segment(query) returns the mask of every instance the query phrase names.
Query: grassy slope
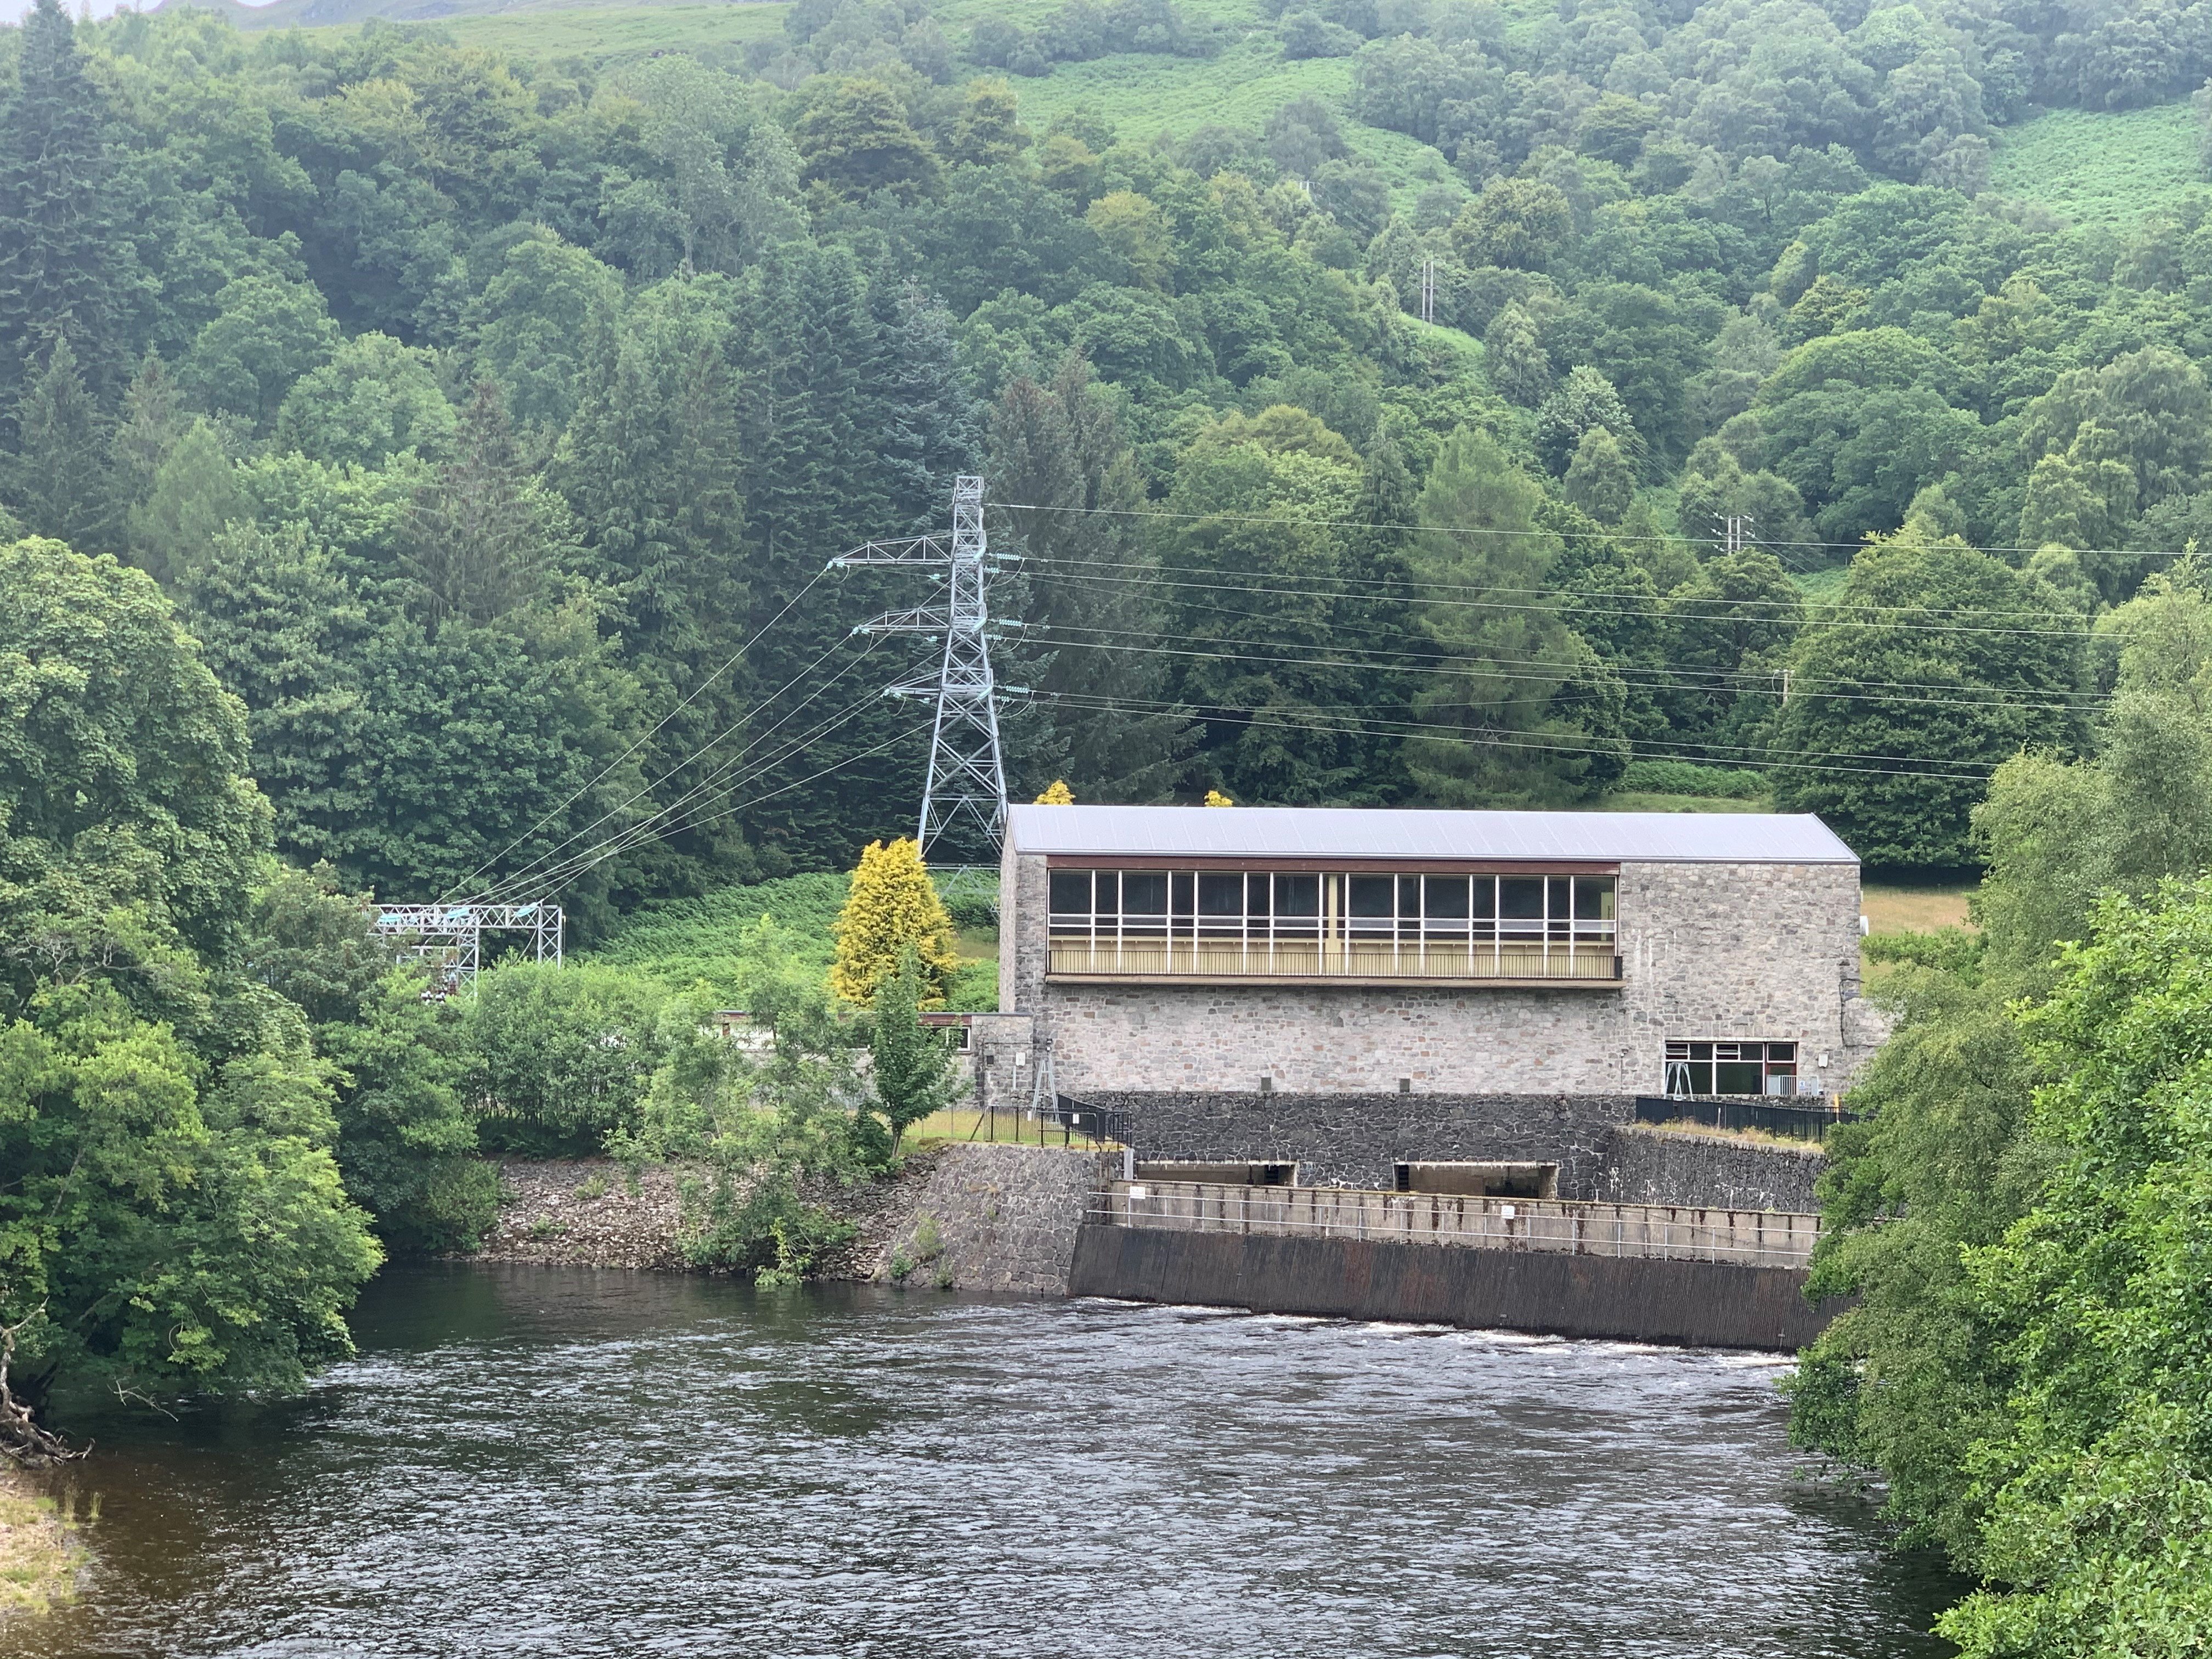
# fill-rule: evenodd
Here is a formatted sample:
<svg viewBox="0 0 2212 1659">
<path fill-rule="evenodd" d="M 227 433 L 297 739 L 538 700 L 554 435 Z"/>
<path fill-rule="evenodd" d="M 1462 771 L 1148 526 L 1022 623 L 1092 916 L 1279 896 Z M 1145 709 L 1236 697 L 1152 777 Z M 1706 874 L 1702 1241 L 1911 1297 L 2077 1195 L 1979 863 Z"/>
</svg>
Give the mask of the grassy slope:
<svg viewBox="0 0 2212 1659">
<path fill-rule="evenodd" d="M 826 975 L 834 950 L 834 926 L 845 898 L 849 878 L 839 873 L 812 873 L 747 886 L 732 886 L 697 899 L 672 901 L 641 908 L 587 958 L 598 963 L 642 969 L 679 988 L 703 981 L 725 998 L 736 996 L 736 968 L 744 934 L 767 915 L 786 932 L 793 957 L 816 963 Z M 961 952 L 968 960 L 953 981 L 950 1006 L 959 1010 L 989 1010 L 997 1008 L 996 935 L 981 932 L 961 935 Z"/>
<path fill-rule="evenodd" d="M 1200 60 L 1132 53 L 1055 67 L 1049 76 L 1016 82 L 1024 121 L 1037 129 L 1064 111 L 1085 106 L 1115 124 L 1121 138 L 1143 143 L 1163 132 L 1182 136 L 1207 124 L 1261 128 L 1275 110 L 1295 98 L 1311 96 L 1338 114 L 1349 145 L 1382 169 L 1401 210 L 1410 211 L 1413 197 L 1426 185 L 1452 181 L 1455 176 L 1438 152 L 1413 138 L 1357 122 L 1350 117 L 1351 62 L 1346 58 L 1285 60 L 1270 34 L 1258 34 L 1237 44 L 1214 58 Z M 1238 9 L 1224 6 L 1220 15 L 1235 17 Z"/>
<path fill-rule="evenodd" d="M 1998 134 L 1992 164 L 1992 185 L 2005 196 L 2040 203 L 2075 222 L 2126 222 L 2150 211 L 2172 208 L 2187 191 L 2204 183 L 2197 164 L 2197 125 L 2186 100 L 2147 108 L 2110 113 L 2068 109 L 2053 110 Z"/>
<path fill-rule="evenodd" d="M 579 57 L 599 61 L 634 58 L 665 52 L 688 52 L 713 56 L 781 33 L 787 4 L 775 3 L 668 4 L 645 0 L 619 7 L 556 5 L 439 19 L 438 25 L 461 45 L 492 49 L 512 57 L 526 58 Z"/>
<path fill-rule="evenodd" d="M 1382 170 L 1400 210 L 1408 211 L 1421 187 L 1455 179 L 1439 153 L 1412 138 L 1350 119 L 1350 59 L 1285 60 L 1255 0 L 1190 0 L 1186 11 L 1252 28 L 1255 33 L 1211 60 L 1132 53 L 1058 67 L 1047 77 L 1014 79 L 1024 121 L 1038 130 L 1063 111 L 1085 106 L 1114 124 L 1124 138 L 1145 143 L 1163 131 L 1180 135 L 1210 123 L 1260 128 L 1282 103 L 1312 95 L 1339 114 L 1350 145 Z M 659 52 L 691 51 L 714 57 L 779 33 L 789 5 L 783 0 L 634 0 L 615 5 L 591 0 L 453 0 L 455 10 L 429 21 L 462 44 L 492 48 L 519 58 L 619 60 Z M 996 13 L 1033 26 L 1057 7 L 1060 0 L 942 0 L 935 15 L 957 51 L 979 18 Z M 247 27 L 291 22 L 301 15 L 301 0 L 281 0 L 265 9 L 217 5 Z M 410 10 L 417 0 L 357 0 L 362 13 Z"/>
</svg>

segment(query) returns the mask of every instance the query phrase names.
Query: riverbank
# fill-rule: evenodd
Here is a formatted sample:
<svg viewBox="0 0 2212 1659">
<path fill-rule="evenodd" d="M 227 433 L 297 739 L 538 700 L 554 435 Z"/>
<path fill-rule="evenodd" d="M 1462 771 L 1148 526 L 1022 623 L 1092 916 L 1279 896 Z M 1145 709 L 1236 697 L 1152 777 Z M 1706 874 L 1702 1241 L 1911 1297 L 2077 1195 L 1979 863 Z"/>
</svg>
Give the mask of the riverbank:
<svg viewBox="0 0 2212 1659">
<path fill-rule="evenodd" d="M 1097 1176 L 1096 1155 L 1079 1151 L 977 1143 L 956 1143 L 909 1155 L 889 1177 L 855 1187 L 817 1188 L 807 1194 L 856 1228 L 850 1241 L 824 1254 L 809 1277 L 818 1280 L 927 1283 L 970 1290 L 1064 1292 L 1076 1226 Z M 611 1158 L 501 1162 L 499 1215 L 483 1246 L 469 1261 L 679 1271 L 688 1267 L 681 1241 L 683 1169 L 647 1165 L 635 1175 Z"/>
<path fill-rule="evenodd" d="M 41 1492 L 27 1475 L 0 1463 L 0 1620 L 43 1613 L 71 1598 L 82 1554 L 56 1502 Z"/>
</svg>

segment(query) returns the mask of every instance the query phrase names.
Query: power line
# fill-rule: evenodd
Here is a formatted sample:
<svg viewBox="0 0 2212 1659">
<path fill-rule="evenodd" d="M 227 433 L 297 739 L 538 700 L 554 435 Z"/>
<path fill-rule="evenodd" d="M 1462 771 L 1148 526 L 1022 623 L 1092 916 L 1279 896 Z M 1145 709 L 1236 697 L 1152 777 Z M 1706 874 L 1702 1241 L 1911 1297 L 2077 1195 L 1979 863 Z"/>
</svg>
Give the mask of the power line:
<svg viewBox="0 0 2212 1659">
<path fill-rule="evenodd" d="M 741 765 L 752 746 L 726 760 L 715 774 L 648 817 L 625 826 L 594 845 L 570 854 L 544 867 L 508 879 L 506 888 L 556 885 L 570 882 L 592 867 L 642 845 L 665 839 L 724 816 L 718 813 L 702 819 L 681 816 L 713 790 L 733 788 L 767 775 L 877 701 L 878 694 L 871 691 L 819 720 L 805 732 L 789 738 L 731 777 L 730 769 Z M 761 737 L 769 736 L 814 699 L 811 696 Z"/>
<path fill-rule="evenodd" d="M 1777 671 L 1741 670 L 1686 671 L 1680 665 L 1654 666 L 1600 658 L 1625 679 L 1650 684 L 1686 679 L 1692 672 L 1705 672 L 1751 683 L 1744 689 L 1755 689 L 1758 682 L 1772 680 Z M 1823 678 L 1810 680 L 1801 675 L 1795 681 L 1799 685 L 1835 686 L 1841 685 L 1874 686 L 1887 690 L 1916 690 L 1951 693 L 1960 688 L 1942 683 Z M 1186 602 L 1184 609 L 1210 615 L 1278 623 L 1285 620 L 1278 614 L 1200 602 Z M 1483 663 L 1534 664 L 1543 659 L 1508 655 L 1458 656 L 1440 648 L 1421 659 Z M 1346 633 L 1396 637 L 1395 631 L 1364 624 L 1332 620 L 1326 629 L 1332 635 Z M 2071 692 L 2061 690 L 2045 692 L 2045 696 L 2083 698 L 2090 708 L 2099 707 L 2109 699 L 2093 691 Z M 1869 701 L 1884 701 L 1853 693 L 1826 690 L 1808 695 Z M 2008 699 L 1977 700 L 2025 707 L 2066 708 L 2070 705 L 2025 703 Z M 1413 659 L 1419 653 L 1389 653 L 1392 656 Z M 1267 591 L 1260 589 L 1231 589 L 1249 595 Z M 1144 630 L 1143 638 L 1161 637 L 1156 630 Z M 1033 623 L 1030 627 L 1061 628 L 1064 624 Z M 1185 635 L 1194 642 L 1205 642 L 1197 635 Z M 1128 634 L 1136 630 L 1093 630 Z M 1224 644 L 1251 643 L 1225 640 Z"/>
<path fill-rule="evenodd" d="M 661 775 L 583 827 L 537 855 L 528 865 L 495 883 L 489 890 L 513 890 L 534 878 L 540 867 L 561 861 L 556 855 L 653 792 L 715 748 L 848 643 L 850 635 L 839 638 L 735 723 L 719 731 Z M 713 787 L 726 770 L 824 693 L 876 647 L 872 640 L 856 657 L 815 687 L 773 726 L 756 733 L 736 756 L 719 763 L 717 769 L 695 783 L 676 800 L 662 805 L 641 822 L 647 823 Z"/>
<path fill-rule="evenodd" d="M 1574 665 L 1564 665 L 1554 673 L 1522 673 L 1510 670 L 1540 666 L 1544 659 L 1529 658 L 1443 658 L 1396 663 L 1353 657 L 1265 656 L 1227 649 L 1186 649 L 1166 644 L 1119 644 L 1076 639 L 1064 641 L 1075 647 L 1222 661 L 1358 670 L 1376 667 L 1395 672 L 1459 678 L 1489 677 L 1532 682 L 1569 678 Z M 1960 696 L 1910 696 L 1811 690 L 1800 679 L 1790 686 L 1791 696 L 1889 705 L 2019 708 L 2063 713 L 2082 712 L 2072 704 L 2027 702 L 2013 698 Z M 1689 685 L 1686 689 L 1782 696 L 1780 670 L 1767 673 L 1723 671 L 1728 677 L 1749 682 L 1741 685 Z M 1191 636 L 1140 635 L 1134 630 L 1073 629 L 1048 624 L 1032 626 L 1030 633 L 1109 635 L 1129 638 L 1182 639 L 1203 644 Z M 1646 672 L 1606 664 L 1626 678 Z M 1637 683 L 1649 684 L 1648 674 Z M 1226 646 L 1253 642 L 1229 641 Z"/>
<path fill-rule="evenodd" d="M 1376 731 L 1438 735 L 1449 740 L 1480 746 L 1526 749 L 1574 754 L 1604 755 L 1613 751 L 1607 747 L 1562 737 L 1534 738 L 1509 733 L 1472 736 L 1462 728 L 1428 722 L 1369 719 L 1336 724 L 1264 710 L 1047 691 L 1031 695 L 1085 708 L 1172 713 L 1214 722 L 1298 731 L 1318 730 L 1351 735 Z M 1714 749 L 1761 758 L 1756 763 L 1760 769 L 1843 773 L 1928 779 L 1986 784 L 1991 768 L 1970 773 L 1926 769 L 1936 764 L 1917 757 L 1851 754 L 1847 751 L 1774 750 L 1754 745 L 1704 743 L 1662 746 L 1704 750 L 1709 764 Z M 1693 759 L 1698 757 L 1680 753 L 1635 754 L 1653 745 L 1631 744 L 1632 758 Z M 1851 759 L 1895 762 L 1902 765 L 1862 766 L 1836 763 Z M 1775 753 L 1829 756 L 1819 760 L 1774 760 Z M 1315 708 L 1313 713 L 1334 713 L 1360 705 Z"/>
<path fill-rule="evenodd" d="M 573 868 L 558 877 L 562 882 L 571 881 L 599 862 L 652 841 L 662 840 L 687 830 L 698 829 L 745 811 L 867 759 L 879 756 L 931 729 L 926 722 L 902 731 L 868 748 L 843 757 L 810 774 L 707 815 L 640 837 L 592 857 L 580 857 Z M 804 743 L 752 773 L 755 777 L 805 750 Z M 831 719 L 812 735 L 817 737 L 848 713 L 849 709 Z M 878 701 L 878 693 L 851 706 L 855 709 Z"/>
<path fill-rule="evenodd" d="M 475 881 L 559 813 L 564 811 L 634 755 L 734 665 L 805 599 L 828 573 L 817 572 L 765 623 L 649 729 L 590 780 L 558 805 L 548 811 L 527 829 L 447 890 L 445 896 L 450 898 L 454 888 Z"/>
<path fill-rule="evenodd" d="M 991 507 L 1018 511 L 1273 524 L 1291 527 L 1383 529 L 1454 534 L 1598 538 L 1631 544 L 1658 544 L 1714 546 L 1716 538 L 1661 533 L 1629 535 L 1601 527 L 1597 532 L 1561 532 L 1540 528 L 1526 530 L 1489 529 L 1363 520 L 1328 520 L 1227 513 L 1176 513 L 1148 507 L 1127 509 L 993 501 Z M 1758 538 L 1756 544 L 1771 549 L 1785 547 L 1859 552 L 1868 543 Z M 2079 556 L 2186 558 L 2189 552 L 2164 550 L 2069 549 Z M 1990 544 L 1977 550 L 2034 554 L 2040 547 Z"/>
<path fill-rule="evenodd" d="M 1186 582 L 1156 574 L 1124 578 L 1082 574 L 1092 568 L 1127 569 L 1152 572 L 1171 568 L 1212 575 L 1234 575 L 1199 567 L 1159 567 L 1136 562 L 1061 559 L 1031 555 L 1030 562 L 1077 567 L 1078 572 L 1061 580 L 1298 598 L 1339 599 L 1358 596 L 1340 591 L 1220 582 Z M 1589 597 L 1643 599 L 1648 596 L 1623 593 L 1470 585 L 1408 584 L 1442 586 L 1451 592 L 1520 593 L 1574 601 L 1583 614 L 1678 621 L 1737 622 L 1747 620 L 1726 613 L 1596 609 L 1580 603 Z M 2059 629 L 1981 628 L 1965 625 L 1822 617 L 1815 626 L 1938 634 L 2087 639 L 2087 626 Z M 1389 584 L 1359 582 L 1352 578 L 1322 577 L 1317 579 L 1372 591 L 1424 607 L 1557 613 L 1557 605 L 1475 599 L 1431 599 L 1389 592 Z M 2075 613 L 2044 611 L 1989 612 L 1955 608 L 1958 615 L 2069 616 Z M 1725 601 L 1729 605 L 1778 607 L 1796 603 L 1744 599 Z M 1933 607 L 1896 607 L 1899 611 L 1943 614 Z M 1779 617 L 1747 620 L 1778 622 Z"/>
</svg>

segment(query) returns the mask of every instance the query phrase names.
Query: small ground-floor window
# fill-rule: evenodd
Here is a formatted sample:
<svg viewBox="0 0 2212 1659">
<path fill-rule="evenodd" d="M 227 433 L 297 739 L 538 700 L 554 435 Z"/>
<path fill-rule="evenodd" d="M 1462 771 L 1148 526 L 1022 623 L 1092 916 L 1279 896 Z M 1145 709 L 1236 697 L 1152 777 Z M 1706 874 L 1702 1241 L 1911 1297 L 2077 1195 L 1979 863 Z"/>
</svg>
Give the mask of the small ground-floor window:
<svg viewBox="0 0 2212 1659">
<path fill-rule="evenodd" d="M 1665 1093 L 1669 1096 L 1752 1095 L 1790 1095 L 1798 1091 L 1797 1045 L 1795 1042 L 1737 1041 L 1733 1042 L 1669 1041 L 1666 1046 Z"/>
</svg>

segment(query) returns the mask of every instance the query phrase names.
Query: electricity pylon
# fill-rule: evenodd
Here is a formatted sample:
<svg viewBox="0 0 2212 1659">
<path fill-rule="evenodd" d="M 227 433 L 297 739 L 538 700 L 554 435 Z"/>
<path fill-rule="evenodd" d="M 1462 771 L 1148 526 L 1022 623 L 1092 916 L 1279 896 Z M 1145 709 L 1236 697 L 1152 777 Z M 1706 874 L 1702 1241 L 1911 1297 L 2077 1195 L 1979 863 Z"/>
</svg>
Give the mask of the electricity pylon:
<svg viewBox="0 0 2212 1659">
<path fill-rule="evenodd" d="M 887 688 L 887 695 L 935 700 L 931 748 L 916 836 L 924 855 L 963 823 L 981 830 L 995 851 L 1004 826 L 1006 795 L 994 673 L 988 647 L 988 546 L 983 521 L 984 480 L 963 474 L 954 483 L 951 538 L 925 536 L 890 542 L 871 542 L 830 562 L 832 568 L 866 566 L 921 567 L 945 573 L 933 578 L 945 586 L 941 601 L 881 616 L 855 631 L 943 635 L 944 648 L 936 676 L 904 681 Z"/>
</svg>

